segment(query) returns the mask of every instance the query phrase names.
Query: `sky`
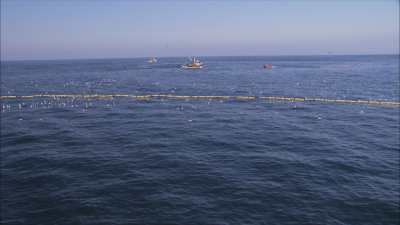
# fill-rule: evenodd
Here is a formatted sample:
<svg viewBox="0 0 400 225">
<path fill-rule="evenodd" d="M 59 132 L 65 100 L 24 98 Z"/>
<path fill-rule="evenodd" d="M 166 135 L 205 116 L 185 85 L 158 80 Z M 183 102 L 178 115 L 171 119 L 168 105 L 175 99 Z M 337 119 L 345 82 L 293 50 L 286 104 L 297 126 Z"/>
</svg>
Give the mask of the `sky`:
<svg viewBox="0 0 400 225">
<path fill-rule="evenodd" d="M 399 0 L 342 0 L 320 1 L 314 0 L 260 1 L 242 1 L 236 0 L 216 1 L 153 0 L 155 1 L 101 0 L 94 1 L 86 0 L 57 1 L 43 0 L 1 0 L 1 60 L 99 58 L 114 58 L 184 56 L 225 56 L 248 55 L 308 55 L 331 54 L 399 54 Z"/>
</svg>

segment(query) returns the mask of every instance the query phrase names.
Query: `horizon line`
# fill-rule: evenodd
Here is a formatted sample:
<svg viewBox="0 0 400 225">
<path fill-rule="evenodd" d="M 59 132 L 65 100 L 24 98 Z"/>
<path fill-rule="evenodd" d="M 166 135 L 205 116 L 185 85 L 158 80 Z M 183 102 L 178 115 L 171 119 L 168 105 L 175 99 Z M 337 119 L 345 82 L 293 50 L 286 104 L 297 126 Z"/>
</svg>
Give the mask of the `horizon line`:
<svg viewBox="0 0 400 225">
<path fill-rule="evenodd" d="M 294 56 L 298 57 L 321 56 L 396 56 L 400 56 L 400 52 L 398 53 L 384 53 L 356 54 L 350 53 L 352 54 L 331 54 L 327 53 L 321 54 L 288 54 L 266 55 L 205 55 L 195 56 L 199 58 L 204 57 L 210 58 L 215 57 L 287 57 Z M 86 60 L 102 60 L 133 59 L 145 59 L 153 57 L 160 58 L 186 58 L 192 56 L 159 56 L 161 57 L 155 56 L 143 56 L 121 57 L 116 57 L 110 56 L 112 57 L 96 57 L 88 58 L 84 57 L 82 58 L 76 57 L 78 58 L 59 58 L 49 59 L 45 58 L 33 59 L 10 59 L 2 60 L 0 56 L 0 63 L 7 62 L 13 62 L 34 61 L 63 61 Z"/>
</svg>

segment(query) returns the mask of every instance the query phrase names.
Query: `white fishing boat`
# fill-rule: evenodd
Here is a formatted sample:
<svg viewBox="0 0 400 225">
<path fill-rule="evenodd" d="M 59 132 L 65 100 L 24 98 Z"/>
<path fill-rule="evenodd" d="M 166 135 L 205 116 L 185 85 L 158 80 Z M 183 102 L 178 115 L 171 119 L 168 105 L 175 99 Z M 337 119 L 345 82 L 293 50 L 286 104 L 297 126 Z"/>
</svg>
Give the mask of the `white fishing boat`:
<svg viewBox="0 0 400 225">
<path fill-rule="evenodd" d="M 194 57 L 191 59 L 191 63 L 186 64 L 182 65 L 182 68 L 189 69 L 198 69 L 202 68 L 203 64 L 202 62 Z"/>
<path fill-rule="evenodd" d="M 154 57 L 151 58 L 146 62 L 151 63 L 156 63 L 157 61 L 158 60 Z"/>
</svg>

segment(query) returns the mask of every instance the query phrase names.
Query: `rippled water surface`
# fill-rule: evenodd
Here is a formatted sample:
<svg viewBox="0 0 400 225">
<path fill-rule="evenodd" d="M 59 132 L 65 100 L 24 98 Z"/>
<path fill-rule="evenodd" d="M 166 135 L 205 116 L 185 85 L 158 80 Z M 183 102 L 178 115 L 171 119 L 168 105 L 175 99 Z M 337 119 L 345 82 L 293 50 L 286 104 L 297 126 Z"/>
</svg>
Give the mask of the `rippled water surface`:
<svg viewBox="0 0 400 225">
<path fill-rule="evenodd" d="M 156 99 L 109 98 L 105 99 L 49 98 L 2 100 L 1 125 L 1 215 L 3 224 L 232 224 L 400 224 L 399 166 L 399 108 L 381 105 L 270 101 L 258 100 Z M 179 65 L 186 62 L 186 58 L 160 58 L 158 64 L 147 64 L 145 59 L 125 59 L 1 62 L 1 95 L 57 94 L 117 94 L 236 95 L 309 97 L 399 101 L 399 56 L 322 56 L 294 57 L 202 57 L 206 66 L 200 70 L 182 70 Z M 275 67 L 270 70 L 262 69 L 263 63 L 270 63 Z"/>
</svg>

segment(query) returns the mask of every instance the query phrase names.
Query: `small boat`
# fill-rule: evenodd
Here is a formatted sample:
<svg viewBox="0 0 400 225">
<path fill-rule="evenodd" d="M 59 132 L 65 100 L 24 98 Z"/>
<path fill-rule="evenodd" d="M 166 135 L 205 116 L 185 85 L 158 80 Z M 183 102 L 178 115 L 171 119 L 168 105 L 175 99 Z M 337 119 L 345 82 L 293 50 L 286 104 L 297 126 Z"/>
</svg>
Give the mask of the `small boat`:
<svg viewBox="0 0 400 225">
<path fill-rule="evenodd" d="M 185 64 L 181 66 L 182 68 L 189 69 L 198 69 L 202 68 L 203 64 L 203 63 L 199 61 L 199 60 L 194 57 L 191 59 L 191 63 Z"/>
<path fill-rule="evenodd" d="M 151 63 L 156 63 L 157 61 L 158 60 L 154 57 L 151 58 L 146 62 Z"/>
<path fill-rule="evenodd" d="M 272 69 L 273 68 L 272 64 L 264 64 L 263 67 L 265 69 Z"/>
</svg>

